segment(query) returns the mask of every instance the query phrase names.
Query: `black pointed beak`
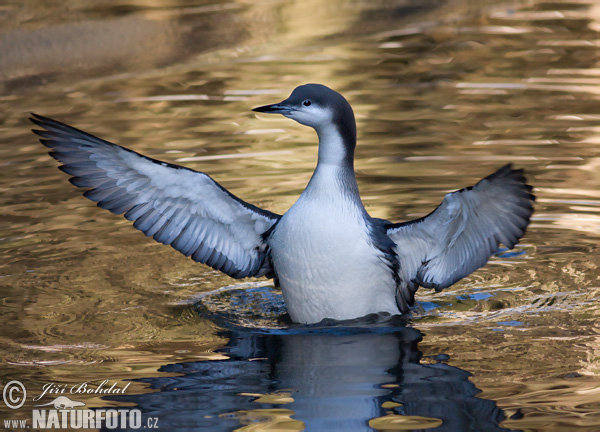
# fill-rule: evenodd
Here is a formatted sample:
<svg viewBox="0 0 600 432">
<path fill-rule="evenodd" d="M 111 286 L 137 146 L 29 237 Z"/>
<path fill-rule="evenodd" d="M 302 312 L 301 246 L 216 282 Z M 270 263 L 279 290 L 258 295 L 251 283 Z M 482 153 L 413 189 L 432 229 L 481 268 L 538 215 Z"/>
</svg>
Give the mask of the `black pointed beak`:
<svg viewBox="0 0 600 432">
<path fill-rule="evenodd" d="M 282 102 L 280 103 L 262 106 L 252 109 L 252 111 L 258 112 L 271 113 L 275 113 L 284 114 L 289 113 L 294 110 L 292 107 Z"/>
</svg>

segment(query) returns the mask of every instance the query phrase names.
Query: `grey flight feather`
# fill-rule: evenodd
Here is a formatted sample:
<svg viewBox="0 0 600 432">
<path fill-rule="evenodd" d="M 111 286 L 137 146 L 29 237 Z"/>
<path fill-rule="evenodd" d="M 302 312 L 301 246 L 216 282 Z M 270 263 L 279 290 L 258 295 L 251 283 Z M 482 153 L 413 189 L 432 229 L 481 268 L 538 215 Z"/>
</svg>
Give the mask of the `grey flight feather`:
<svg viewBox="0 0 600 432">
<path fill-rule="evenodd" d="M 122 214 L 134 223 L 134 227 L 163 244 L 167 244 L 196 261 L 206 264 L 235 278 L 254 277 L 272 274 L 271 264 L 267 258 L 267 246 L 262 235 L 281 217 L 276 214 L 260 209 L 241 200 L 230 193 L 207 175 L 184 167 L 155 160 L 96 137 L 55 120 L 32 114 L 31 121 L 46 130 L 34 130 L 44 145 L 52 149 L 50 155 L 63 164 L 59 169 L 72 176 L 71 183 L 78 187 L 90 188 L 83 194 L 99 206 L 116 214 Z"/>
<path fill-rule="evenodd" d="M 490 256 L 497 251 L 500 243 L 512 249 L 524 234 L 533 210 L 534 197 L 531 186 L 527 185 L 522 170 L 515 170 L 508 164 L 471 187 L 448 194 L 440 205 L 428 216 L 405 223 L 387 225 L 387 233 L 396 244 L 396 250 L 400 263 L 399 275 L 401 280 L 397 294 L 398 304 L 412 304 L 415 292 L 419 286 L 434 288 L 438 291 L 451 285 L 486 264 Z M 400 309 L 408 310 L 406 306 Z"/>
</svg>

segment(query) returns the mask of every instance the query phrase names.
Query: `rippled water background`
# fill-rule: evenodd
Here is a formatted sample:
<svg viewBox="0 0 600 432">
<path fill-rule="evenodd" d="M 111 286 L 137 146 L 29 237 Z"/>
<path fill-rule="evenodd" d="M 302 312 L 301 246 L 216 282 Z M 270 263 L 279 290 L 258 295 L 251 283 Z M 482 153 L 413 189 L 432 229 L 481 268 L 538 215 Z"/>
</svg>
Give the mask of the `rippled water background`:
<svg viewBox="0 0 600 432">
<path fill-rule="evenodd" d="M 228 2 L 146 1 L 113 2 L 80 0 L 59 2 L 4 2 L 0 9 L 0 288 L 2 295 L 0 322 L 1 383 L 18 378 L 35 394 L 43 384 L 133 380 L 126 398 L 79 397 L 93 408 L 136 404 L 161 419 L 163 429 L 260 430 L 275 425 L 284 430 L 396 430 L 410 427 L 455 430 L 600 431 L 600 254 L 600 3 L 591 0 L 259 1 Z M 363 199 L 371 215 L 399 222 L 429 213 L 447 192 L 471 184 L 509 161 L 525 169 L 538 198 L 530 230 L 515 251 L 500 253 L 486 267 L 440 294 L 421 289 L 416 310 L 407 322 L 361 326 L 362 330 L 295 328 L 276 321 L 281 308 L 279 293 L 267 283 L 243 284 L 196 302 L 203 294 L 236 282 L 144 237 L 125 220 L 97 208 L 70 184 L 29 130 L 28 112 L 51 116 L 145 154 L 207 172 L 243 199 L 282 214 L 308 182 L 317 157 L 314 131 L 283 118 L 256 116 L 250 108 L 284 99 L 295 86 L 308 82 L 321 82 L 343 93 L 355 108 L 359 132 L 356 166 Z M 32 401 L 19 411 L 0 410 L 1 418 L 29 418 Z"/>
</svg>

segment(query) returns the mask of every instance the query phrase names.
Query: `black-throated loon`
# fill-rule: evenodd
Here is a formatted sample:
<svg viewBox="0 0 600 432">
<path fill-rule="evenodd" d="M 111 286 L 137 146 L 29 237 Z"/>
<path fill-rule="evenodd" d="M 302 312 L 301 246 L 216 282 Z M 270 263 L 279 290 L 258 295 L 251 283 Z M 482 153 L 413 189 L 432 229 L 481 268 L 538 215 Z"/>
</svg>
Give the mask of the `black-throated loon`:
<svg viewBox="0 0 600 432">
<path fill-rule="evenodd" d="M 395 223 L 370 217 L 360 198 L 354 170 L 354 153 L 356 142 L 356 125 L 352 108 L 343 96 L 323 85 L 307 84 L 296 88 L 288 98 L 280 103 L 258 107 L 253 111 L 281 114 L 316 130 L 319 140 L 317 166 L 306 188 L 292 207 L 282 216 L 241 201 L 206 174 L 180 166 L 152 159 L 54 120 L 33 114 L 32 121 L 46 130 L 33 130 L 51 150 L 50 155 L 63 164 L 59 169 L 72 176 L 69 181 L 77 187 L 88 188 L 84 195 L 112 213 L 122 214 L 146 235 L 234 278 L 267 276 L 280 285 L 289 315 L 294 322 L 315 323 L 327 318 L 343 320 L 380 312 L 407 313 L 419 286 L 442 290 L 484 265 L 501 243 L 511 249 L 524 234 L 533 210 L 532 186 L 527 185 L 522 170 L 513 170 L 510 163 L 472 186 L 449 194 L 430 215 L 409 222 Z"/>
</svg>

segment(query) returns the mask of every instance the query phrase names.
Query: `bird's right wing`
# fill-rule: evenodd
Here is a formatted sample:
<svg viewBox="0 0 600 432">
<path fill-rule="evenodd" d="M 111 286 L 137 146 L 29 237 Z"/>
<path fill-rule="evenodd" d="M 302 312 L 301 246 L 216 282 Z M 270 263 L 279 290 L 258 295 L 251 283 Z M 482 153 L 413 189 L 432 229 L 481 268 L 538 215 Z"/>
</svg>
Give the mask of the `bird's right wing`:
<svg viewBox="0 0 600 432">
<path fill-rule="evenodd" d="M 491 175 L 481 180 L 474 186 L 448 194 L 440 205 L 428 216 L 409 222 L 387 225 L 387 234 L 396 244 L 396 251 L 400 264 L 399 276 L 400 280 L 397 295 L 397 302 L 403 312 L 408 312 L 408 306 L 414 304 L 414 294 L 419 285 L 440 290 L 449 286 L 486 264 L 490 256 L 497 251 L 500 243 L 512 249 L 524 234 L 532 213 L 534 197 L 531 193 L 532 187 L 527 184 L 522 170 L 513 170 L 510 164 L 503 167 Z"/>
<path fill-rule="evenodd" d="M 50 155 L 64 164 L 59 169 L 73 176 L 69 181 L 77 187 L 90 188 L 83 194 L 99 206 L 116 214 L 122 214 L 134 223 L 134 227 L 161 243 L 169 245 L 194 260 L 206 264 L 235 278 L 269 275 L 273 273 L 266 255 L 266 245 L 262 235 L 278 221 L 279 215 L 260 209 L 241 200 L 230 193 L 206 174 L 183 167 L 152 159 L 89 134 L 57 121 L 33 114 L 31 121 L 46 130 L 33 130 L 41 139 L 42 144 L 52 149 Z"/>
</svg>

